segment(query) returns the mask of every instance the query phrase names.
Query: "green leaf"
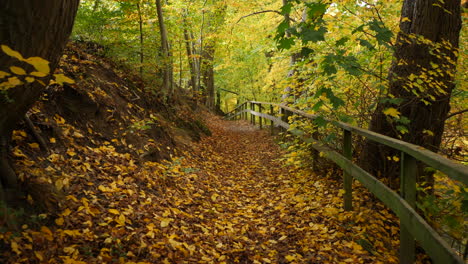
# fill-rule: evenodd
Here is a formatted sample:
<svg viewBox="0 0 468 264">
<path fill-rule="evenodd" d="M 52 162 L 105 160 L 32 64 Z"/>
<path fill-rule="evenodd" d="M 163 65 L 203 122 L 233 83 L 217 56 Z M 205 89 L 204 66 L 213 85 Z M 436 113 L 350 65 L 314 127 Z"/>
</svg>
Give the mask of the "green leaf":
<svg viewBox="0 0 468 264">
<path fill-rule="evenodd" d="M 353 118 L 350 116 L 345 114 L 339 113 L 338 116 L 339 120 L 343 122 L 348 123 L 352 122 Z"/>
<path fill-rule="evenodd" d="M 406 125 L 410 124 L 411 120 L 410 120 L 406 117 L 405 116 L 401 116 L 398 120 L 399 123 Z"/>
<path fill-rule="evenodd" d="M 290 26 L 288 21 L 287 20 L 283 20 L 278 26 L 277 28 L 277 32 L 284 35 L 284 33 L 285 33 L 287 29 L 289 29 Z"/>
<path fill-rule="evenodd" d="M 323 16 L 325 13 L 327 9 L 328 5 L 325 3 L 307 3 L 306 1 L 305 5 L 306 5 L 308 9 L 307 11 L 308 17 L 312 19 Z"/>
<path fill-rule="evenodd" d="M 364 39 L 358 39 L 361 46 L 367 47 L 370 50 L 375 50 L 374 46 L 368 41 Z"/>
<path fill-rule="evenodd" d="M 464 213 L 468 213 L 468 200 L 463 200 L 462 203 L 461 208 Z"/>
<path fill-rule="evenodd" d="M 301 50 L 301 56 L 303 57 L 307 57 L 311 54 L 314 53 L 314 50 L 307 47 L 303 47 Z"/>
<path fill-rule="evenodd" d="M 311 29 L 313 28 L 307 27 L 303 28 L 301 33 L 300 33 L 303 43 L 306 43 L 310 41 L 312 42 L 316 42 L 325 40 L 324 36 L 327 31 L 325 27 L 321 26 L 318 30 Z"/>
<path fill-rule="evenodd" d="M 353 30 L 352 33 L 353 34 L 355 34 L 357 32 L 363 32 L 363 28 L 367 25 L 365 24 L 363 24 Z"/>
<path fill-rule="evenodd" d="M 321 107 L 322 105 L 323 107 L 324 102 L 321 100 L 313 105 L 311 109 L 314 111 L 318 111 Z"/>
<path fill-rule="evenodd" d="M 278 40 L 278 49 L 282 50 L 286 49 L 290 49 L 295 43 L 294 39 L 292 38 L 282 38 Z"/>
<path fill-rule="evenodd" d="M 281 14 L 286 15 L 290 14 L 291 11 L 293 6 L 292 3 L 288 3 L 284 5 L 283 6 L 281 9 Z"/>
<path fill-rule="evenodd" d="M 335 60 L 335 56 L 331 54 L 329 54 L 325 56 L 325 60 L 323 61 L 321 65 L 323 70 L 325 74 L 330 75 L 337 73 L 337 70 L 334 64 Z"/>
<path fill-rule="evenodd" d="M 402 134 L 409 133 L 409 131 L 407 127 L 406 126 L 399 125 L 395 127 L 397 128 L 396 129 Z"/>
<path fill-rule="evenodd" d="M 334 43 L 336 44 L 334 45 L 339 46 L 343 46 L 349 39 L 349 37 L 343 37 Z"/>
<path fill-rule="evenodd" d="M 324 139 L 326 143 L 327 142 L 331 142 L 336 139 L 336 135 L 335 133 L 331 133 Z"/>
<path fill-rule="evenodd" d="M 337 57 L 339 58 L 338 62 L 340 66 L 344 68 L 348 73 L 354 76 L 358 76 L 361 75 L 360 65 L 357 60 L 357 58 L 351 55 L 352 56 L 341 56 Z"/>
<path fill-rule="evenodd" d="M 325 120 L 322 116 L 318 116 L 317 118 L 313 120 L 314 124 L 318 126 L 319 127 L 325 127 L 327 125 L 328 121 Z"/>
<path fill-rule="evenodd" d="M 371 30 L 375 31 L 377 33 L 376 36 L 375 36 L 378 42 L 383 45 L 389 46 L 389 44 L 393 35 L 393 33 L 387 28 L 386 28 L 382 22 L 375 20 L 372 21 L 368 23 L 368 24 Z"/>
</svg>

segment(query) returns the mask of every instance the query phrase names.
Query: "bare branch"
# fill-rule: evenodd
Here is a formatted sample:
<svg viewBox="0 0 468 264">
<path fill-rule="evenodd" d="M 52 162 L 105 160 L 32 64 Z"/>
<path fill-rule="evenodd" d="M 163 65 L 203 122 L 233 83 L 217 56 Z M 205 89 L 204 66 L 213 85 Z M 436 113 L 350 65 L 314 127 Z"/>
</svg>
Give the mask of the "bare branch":
<svg viewBox="0 0 468 264">
<path fill-rule="evenodd" d="M 468 109 L 465 109 L 463 110 L 449 114 L 446 118 L 446 120 L 452 117 L 463 113 L 468 112 Z"/>
<path fill-rule="evenodd" d="M 236 23 L 237 24 L 243 19 L 251 16 L 260 14 L 265 13 L 276 13 L 280 15 L 284 15 L 282 13 L 276 10 L 263 10 L 261 11 L 255 12 L 241 17 Z"/>
</svg>

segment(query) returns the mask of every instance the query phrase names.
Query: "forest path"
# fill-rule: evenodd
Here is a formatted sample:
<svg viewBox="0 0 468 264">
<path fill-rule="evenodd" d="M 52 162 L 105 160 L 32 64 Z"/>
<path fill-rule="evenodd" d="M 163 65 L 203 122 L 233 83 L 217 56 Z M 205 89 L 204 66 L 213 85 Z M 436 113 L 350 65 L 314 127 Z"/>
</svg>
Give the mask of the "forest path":
<svg viewBox="0 0 468 264">
<path fill-rule="evenodd" d="M 331 170 L 322 176 L 302 167 L 302 161 L 296 157 L 311 155 L 296 149 L 282 151 L 266 130 L 260 130 L 244 121 L 227 121 L 218 116 L 208 115 L 206 121 L 213 135 L 205 137 L 184 150 L 177 150 L 171 161 L 143 162 L 135 160 L 127 153 L 120 153 L 111 145 L 92 147 L 75 144 L 71 156 L 66 158 L 54 153 L 48 160 L 72 177 L 67 192 L 55 214 L 42 216 L 47 219 L 31 218 L 19 233 L 0 233 L 0 250 L 0 263 L 124 263 L 128 264 L 179 263 L 398 263 L 399 230 L 398 221 L 382 204 L 372 199 L 368 192 L 356 183 L 354 187 L 353 204 L 355 211 L 345 213 L 342 208 L 341 177 Z"/>
<path fill-rule="evenodd" d="M 326 183 L 326 178 L 305 177 L 296 169 L 285 164 L 284 154 L 266 130 L 259 130 L 245 121 L 226 121 L 212 115 L 207 122 L 214 135 L 205 138 L 194 147 L 195 151 L 189 155 L 188 162 L 194 168 L 201 193 L 193 195 L 196 199 L 195 206 L 186 210 L 192 215 L 198 215 L 197 223 L 189 227 L 193 235 L 197 236 L 196 243 L 203 248 L 204 259 L 216 263 L 361 263 L 367 262 L 378 263 L 377 259 L 360 245 L 355 242 L 356 234 L 362 231 L 362 226 L 353 226 L 346 222 L 353 217 L 353 213 L 343 213 L 340 199 L 335 183 Z M 386 263 L 396 262 L 395 256 L 386 256 Z M 385 247 L 394 247 L 390 241 Z M 384 230 L 382 226 L 374 231 Z M 374 250 L 372 245 L 369 251 Z"/>
</svg>

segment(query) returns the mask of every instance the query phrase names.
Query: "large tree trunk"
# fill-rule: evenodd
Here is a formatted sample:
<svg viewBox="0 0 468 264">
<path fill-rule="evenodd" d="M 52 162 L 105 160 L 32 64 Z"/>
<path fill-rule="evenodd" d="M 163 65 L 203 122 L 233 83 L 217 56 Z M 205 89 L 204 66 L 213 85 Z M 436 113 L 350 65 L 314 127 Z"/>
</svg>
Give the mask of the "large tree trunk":
<svg viewBox="0 0 468 264">
<path fill-rule="evenodd" d="M 156 0 L 157 13 L 158 17 L 160 33 L 161 37 L 161 45 L 163 57 L 163 92 L 172 97 L 173 93 L 173 71 L 172 58 L 170 50 L 168 37 L 162 10 L 162 5 L 160 0 Z"/>
<path fill-rule="evenodd" d="M 214 70 L 213 66 L 214 60 L 214 48 L 212 44 L 206 44 L 202 53 L 203 57 L 202 64 L 202 68 L 203 70 L 202 77 L 205 88 L 206 98 L 205 106 L 206 104 L 207 108 L 213 111 L 215 110 L 215 97 Z"/>
<path fill-rule="evenodd" d="M 50 64 L 51 74 L 57 65 L 72 29 L 79 2 L 79 0 L 3 0 L 0 3 L 0 44 L 6 45 L 22 54 L 24 58 L 36 56 L 48 60 Z M 11 137 L 11 133 L 15 126 L 24 116 L 33 103 L 38 100 L 45 87 L 37 81 L 32 83 L 17 86 L 8 90 L 4 93 L 0 93 L 0 189 L 13 189 L 17 187 L 17 178 L 7 160 L 8 144 Z M 22 64 L 16 59 L 7 55 L 0 51 L 0 71 L 9 72 L 10 66 L 20 66 L 28 71 L 32 70 L 28 65 Z M 49 78 L 45 77 L 41 80 L 46 84 Z"/>
<path fill-rule="evenodd" d="M 459 35 L 461 27 L 460 0 L 447 0 L 443 1 L 431 0 L 405 0 L 403 4 L 400 25 L 400 31 L 397 37 L 393 63 L 389 72 L 389 87 L 388 98 L 399 98 L 403 101 L 392 104 L 385 100 L 379 103 L 370 124 L 370 130 L 415 144 L 436 152 L 439 148 L 446 118 L 450 108 L 449 104 L 452 91 L 455 85 L 454 79 L 459 41 Z M 388 178 L 390 184 L 394 187 L 398 187 L 399 163 L 394 161 L 389 161 L 387 157 L 399 156 L 399 154 L 387 147 L 367 141 L 363 153 L 363 165 L 373 174 Z M 408 132 L 402 134 L 402 127 L 396 126 L 405 124 L 383 113 L 388 108 L 395 108 L 405 117 L 409 119 L 410 123 L 406 125 Z M 419 182 L 433 183 L 433 175 L 429 175 L 424 179 L 419 179 Z"/>
</svg>

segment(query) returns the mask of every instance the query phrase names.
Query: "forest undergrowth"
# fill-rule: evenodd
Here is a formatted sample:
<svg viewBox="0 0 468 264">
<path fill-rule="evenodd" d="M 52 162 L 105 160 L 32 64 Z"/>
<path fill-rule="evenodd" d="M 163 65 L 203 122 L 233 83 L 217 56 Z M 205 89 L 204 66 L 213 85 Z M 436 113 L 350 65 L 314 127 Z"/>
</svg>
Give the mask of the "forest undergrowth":
<svg viewBox="0 0 468 264">
<path fill-rule="evenodd" d="M 286 159 L 294 158 L 294 153 L 283 152 L 267 132 L 255 128 L 244 121 L 226 121 L 217 116 L 207 114 L 206 122 L 213 134 L 174 155 L 171 161 L 147 162 L 138 165 L 131 155 L 117 152 L 111 145 L 79 148 L 79 157 L 70 152 L 67 158 L 50 159 L 51 166 L 59 166 L 68 173 L 78 175 L 70 179 L 68 190 L 59 204 L 56 214 L 40 214 L 31 218 L 15 231 L 0 233 L 1 263 L 398 263 L 399 228 L 397 218 L 359 186 L 355 185 L 354 212 L 343 212 L 339 175 L 318 175 L 306 170 L 286 165 Z M 419 261 L 424 262 L 425 256 L 418 255 Z"/>
</svg>

